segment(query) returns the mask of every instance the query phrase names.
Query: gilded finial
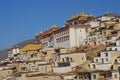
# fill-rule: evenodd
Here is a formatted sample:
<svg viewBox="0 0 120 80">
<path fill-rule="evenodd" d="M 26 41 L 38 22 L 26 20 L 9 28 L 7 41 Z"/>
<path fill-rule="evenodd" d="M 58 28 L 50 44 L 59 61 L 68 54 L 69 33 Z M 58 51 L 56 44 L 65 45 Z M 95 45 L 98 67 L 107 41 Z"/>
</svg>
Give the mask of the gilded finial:
<svg viewBox="0 0 120 80">
<path fill-rule="evenodd" d="M 93 16 L 91 12 L 90 17 L 92 17 Z"/>
<path fill-rule="evenodd" d="M 54 30 L 58 29 L 58 27 L 55 23 L 52 27 L 51 25 L 51 29 Z"/>
<path fill-rule="evenodd" d="M 107 14 L 110 12 L 106 11 L 106 15 Z"/>
<path fill-rule="evenodd" d="M 83 10 L 82 11 L 79 15 L 80 16 L 86 16 L 86 15 Z"/>
<path fill-rule="evenodd" d="M 82 12 L 71 17 L 71 19 L 73 19 L 79 17 L 87 17 L 87 16 L 84 12 L 83 10 Z"/>
</svg>

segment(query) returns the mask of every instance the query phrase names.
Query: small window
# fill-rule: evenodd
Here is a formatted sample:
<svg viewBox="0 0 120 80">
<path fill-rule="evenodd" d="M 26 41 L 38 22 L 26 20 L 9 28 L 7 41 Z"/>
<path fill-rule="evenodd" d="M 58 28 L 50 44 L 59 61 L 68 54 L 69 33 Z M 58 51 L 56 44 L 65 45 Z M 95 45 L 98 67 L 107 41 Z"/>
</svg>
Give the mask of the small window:
<svg viewBox="0 0 120 80">
<path fill-rule="evenodd" d="M 72 23 L 69 24 L 72 25 Z"/>
<path fill-rule="evenodd" d="M 116 22 L 119 22 L 119 20 L 116 20 Z"/>
<path fill-rule="evenodd" d="M 85 57 L 82 57 L 82 61 L 84 58 Z"/>
<path fill-rule="evenodd" d="M 115 51 L 117 51 L 117 48 L 115 48 Z"/>
<path fill-rule="evenodd" d="M 74 59 L 70 58 L 71 61 L 74 61 L 72 60 Z"/>
<path fill-rule="evenodd" d="M 98 59 L 96 59 L 96 62 L 98 62 Z"/>
<path fill-rule="evenodd" d="M 96 79 L 96 75 L 93 75 L 93 79 Z"/>
<path fill-rule="evenodd" d="M 108 62 L 108 58 L 106 58 L 106 62 Z"/>
<path fill-rule="evenodd" d="M 100 41 L 99 42 L 100 44 Z"/>
<path fill-rule="evenodd" d="M 96 69 L 96 65 L 94 64 L 93 63 L 93 68 Z"/>
<path fill-rule="evenodd" d="M 69 57 L 66 57 L 66 61 L 70 62 L 69 61 Z"/>
<path fill-rule="evenodd" d="M 117 59 L 115 59 L 115 63 L 117 63 Z"/>
<path fill-rule="evenodd" d="M 109 48 L 110 52 L 112 49 L 113 48 Z"/>
<path fill-rule="evenodd" d="M 117 78 L 117 74 L 115 74 L 114 77 Z"/>
<path fill-rule="evenodd" d="M 64 62 L 64 58 L 62 58 L 63 63 Z"/>
<path fill-rule="evenodd" d="M 75 20 L 74 25 L 78 23 L 76 22 Z"/>
<path fill-rule="evenodd" d="M 108 57 L 108 53 L 105 53 L 105 56 Z"/>
<path fill-rule="evenodd" d="M 8 70 L 8 75 L 10 73 Z"/>
<path fill-rule="evenodd" d="M 90 69 L 90 64 L 88 66 Z"/>
<path fill-rule="evenodd" d="M 104 32 L 104 37 L 106 34 L 106 32 Z"/>
</svg>

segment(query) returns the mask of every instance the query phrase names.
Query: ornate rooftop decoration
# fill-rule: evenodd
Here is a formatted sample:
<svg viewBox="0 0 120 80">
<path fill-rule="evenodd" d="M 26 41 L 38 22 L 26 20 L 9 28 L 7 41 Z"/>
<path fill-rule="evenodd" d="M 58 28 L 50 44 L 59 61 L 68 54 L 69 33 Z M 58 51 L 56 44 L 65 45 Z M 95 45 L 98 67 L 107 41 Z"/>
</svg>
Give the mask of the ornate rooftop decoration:
<svg viewBox="0 0 120 80">
<path fill-rule="evenodd" d="M 109 14 L 108 10 L 107 12 L 106 10 L 106 14 Z"/>
<path fill-rule="evenodd" d="M 51 26 L 50 30 L 57 30 L 59 28 L 56 24 L 52 26 Z"/>
<path fill-rule="evenodd" d="M 80 16 L 81 17 L 87 17 L 87 16 L 84 12 L 83 10 L 80 14 L 77 14 L 71 17 L 71 19 L 76 18 Z"/>
<path fill-rule="evenodd" d="M 93 16 L 92 12 L 89 16 L 92 17 L 93 17 Z"/>
</svg>

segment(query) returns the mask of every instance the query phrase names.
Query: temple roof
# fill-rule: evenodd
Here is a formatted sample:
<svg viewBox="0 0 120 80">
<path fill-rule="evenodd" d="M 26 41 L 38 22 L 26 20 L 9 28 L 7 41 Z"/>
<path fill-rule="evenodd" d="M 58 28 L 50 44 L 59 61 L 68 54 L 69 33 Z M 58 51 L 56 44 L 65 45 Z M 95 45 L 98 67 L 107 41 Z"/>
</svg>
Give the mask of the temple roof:
<svg viewBox="0 0 120 80">
<path fill-rule="evenodd" d="M 86 14 L 82 11 L 81 13 L 74 15 L 68 20 L 66 20 L 67 22 L 76 20 L 77 18 L 79 21 L 83 21 L 90 20 L 90 19 L 96 17 L 91 14 L 89 15 Z"/>
<path fill-rule="evenodd" d="M 87 17 L 87 16 L 83 11 L 79 14 L 77 14 L 71 17 L 71 19 L 79 17 Z"/>
</svg>

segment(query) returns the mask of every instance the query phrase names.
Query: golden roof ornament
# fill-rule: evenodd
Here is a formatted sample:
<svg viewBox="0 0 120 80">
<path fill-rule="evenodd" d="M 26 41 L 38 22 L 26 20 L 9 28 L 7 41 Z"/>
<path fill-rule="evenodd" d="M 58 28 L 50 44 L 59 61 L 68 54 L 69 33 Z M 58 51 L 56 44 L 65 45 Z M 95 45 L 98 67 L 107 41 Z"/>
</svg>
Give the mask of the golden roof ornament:
<svg viewBox="0 0 120 80">
<path fill-rule="evenodd" d="M 107 14 L 110 12 L 106 11 L 106 15 Z"/>
<path fill-rule="evenodd" d="M 55 23 L 51 28 L 53 30 L 59 29 L 58 28 L 58 27 Z"/>
<path fill-rule="evenodd" d="M 80 14 L 77 14 L 71 17 L 71 19 L 72 19 L 76 18 L 80 16 L 81 17 L 86 17 L 87 16 L 84 12 L 83 10 Z"/>
<path fill-rule="evenodd" d="M 93 16 L 91 12 L 90 17 L 92 17 Z"/>
<path fill-rule="evenodd" d="M 81 20 L 81 18 L 77 19 L 80 20 Z"/>
<path fill-rule="evenodd" d="M 86 15 L 83 10 L 79 15 L 80 16 L 86 16 Z"/>
</svg>

